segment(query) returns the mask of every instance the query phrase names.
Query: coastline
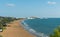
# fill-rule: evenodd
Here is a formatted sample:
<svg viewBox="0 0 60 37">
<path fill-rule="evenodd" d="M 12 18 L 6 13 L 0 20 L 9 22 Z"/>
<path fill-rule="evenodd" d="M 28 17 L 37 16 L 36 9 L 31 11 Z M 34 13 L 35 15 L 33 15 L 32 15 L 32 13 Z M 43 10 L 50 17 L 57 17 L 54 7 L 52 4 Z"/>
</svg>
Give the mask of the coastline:
<svg viewBox="0 0 60 37">
<path fill-rule="evenodd" d="M 24 21 L 24 19 L 21 23 L 21 26 L 27 31 L 31 34 L 37 36 L 35 37 L 39 37 L 44 34 L 41 33 L 38 33 L 33 29 L 28 26 Z"/>
<path fill-rule="evenodd" d="M 29 26 L 25 21 L 24 19 L 22 22 L 23 23 L 21 23 L 23 28 L 31 34 L 36 36 L 37 37 L 47 37 L 49 36 L 43 33 L 39 32 L 38 32 L 33 29 L 30 27 Z"/>
<path fill-rule="evenodd" d="M 0 32 L 0 36 L 1 35 L 4 37 L 37 37 L 33 35 L 28 32 L 21 26 L 21 21 L 23 20 L 17 20 L 19 21 L 15 21 L 10 24 L 7 25 L 12 25 L 10 27 L 6 27 L 7 29 L 2 32 Z"/>
</svg>

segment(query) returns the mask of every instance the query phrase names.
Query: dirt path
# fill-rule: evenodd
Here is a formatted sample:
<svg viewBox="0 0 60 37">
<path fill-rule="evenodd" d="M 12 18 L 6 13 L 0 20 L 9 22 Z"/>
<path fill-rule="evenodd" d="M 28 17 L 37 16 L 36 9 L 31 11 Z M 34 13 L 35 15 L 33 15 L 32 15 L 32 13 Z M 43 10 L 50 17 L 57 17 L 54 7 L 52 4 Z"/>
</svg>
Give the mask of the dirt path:
<svg viewBox="0 0 60 37">
<path fill-rule="evenodd" d="M 22 28 L 20 24 L 19 25 L 20 21 L 15 21 L 10 24 L 7 24 L 11 26 L 9 27 L 5 27 L 8 29 L 6 29 L 2 32 L 0 32 L 0 36 L 1 35 L 4 37 L 36 37 L 32 35 Z"/>
</svg>

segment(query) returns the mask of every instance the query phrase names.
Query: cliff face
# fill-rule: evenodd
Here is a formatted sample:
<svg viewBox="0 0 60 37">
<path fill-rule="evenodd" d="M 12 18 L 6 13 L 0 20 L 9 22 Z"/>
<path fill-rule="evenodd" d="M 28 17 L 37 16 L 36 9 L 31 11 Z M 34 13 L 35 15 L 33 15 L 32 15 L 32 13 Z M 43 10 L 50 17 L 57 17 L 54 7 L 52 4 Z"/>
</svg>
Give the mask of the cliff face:
<svg viewBox="0 0 60 37">
<path fill-rule="evenodd" d="M 32 18 L 37 18 L 39 17 L 33 16 L 29 17 Z"/>
<path fill-rule="evenodd" d="M 39 17 L 32 16 L 30 17 L 26 17 L 26 19 L 35 19 Z"/>
</svg>

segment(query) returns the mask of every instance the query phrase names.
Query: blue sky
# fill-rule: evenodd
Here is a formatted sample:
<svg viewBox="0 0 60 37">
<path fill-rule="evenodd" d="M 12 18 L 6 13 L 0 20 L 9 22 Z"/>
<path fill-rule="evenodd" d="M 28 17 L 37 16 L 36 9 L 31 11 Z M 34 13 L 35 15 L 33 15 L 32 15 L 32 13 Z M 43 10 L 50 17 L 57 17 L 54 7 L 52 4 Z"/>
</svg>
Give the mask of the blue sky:
<svg viewBox="0 0 60 37">
<path fill-rule="evenodd" d="M 60 17 L 60 0 L 0 0 L 0 16 L 5 16 L 18 17 L 28 17 L 32 16 L 45 17 L 49 18 L 50 17 Z"/>
</svg>

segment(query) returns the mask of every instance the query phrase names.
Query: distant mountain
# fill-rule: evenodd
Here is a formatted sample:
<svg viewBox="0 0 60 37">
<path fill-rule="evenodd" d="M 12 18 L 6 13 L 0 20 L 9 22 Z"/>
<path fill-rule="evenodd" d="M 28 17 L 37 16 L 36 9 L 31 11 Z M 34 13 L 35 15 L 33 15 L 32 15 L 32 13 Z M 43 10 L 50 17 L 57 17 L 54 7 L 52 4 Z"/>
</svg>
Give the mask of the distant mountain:
<svg viewBox="0 0 60 37">
<path fill-rule="evenodd" d="M 32 17 L 26 17 L 26 19 L 35 19 L 40 17 L 30 16 Z"/>
</svg>

